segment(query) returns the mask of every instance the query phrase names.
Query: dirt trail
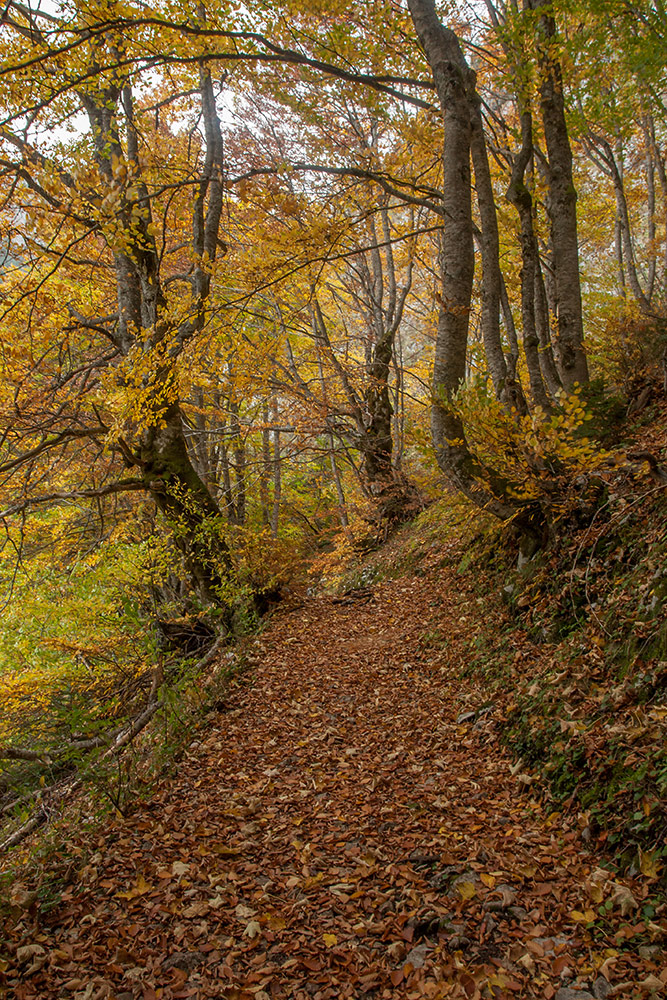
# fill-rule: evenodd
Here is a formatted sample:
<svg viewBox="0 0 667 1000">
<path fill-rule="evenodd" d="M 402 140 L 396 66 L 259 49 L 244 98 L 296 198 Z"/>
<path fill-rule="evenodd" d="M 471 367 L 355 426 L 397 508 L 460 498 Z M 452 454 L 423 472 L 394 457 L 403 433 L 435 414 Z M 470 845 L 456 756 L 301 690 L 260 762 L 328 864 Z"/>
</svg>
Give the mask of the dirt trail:
<svg viewBox="0 0 667 1000">
<path fill-rule="evenodd" d="M 317 598 L 301 608 L 280 610 L 252 650 L 252 673 L 234 688 L 202 742 L 192 745 L 177 772 L 124 822 L 110 824 L 99 834 L 97 851 L 65 895 L 65 903 L 30 940 L 39 950 L 24 960 L 19 980 L 9 968 L 6 996 L 22 1000 L 73 997 L 77 1000 L 178 998 L 260 1000 L 283 998 L 554 997 L 606 996 L 611 982 L 648 975 L 631 949 L 609 961 L 609 941 L 593 940 L 575 915 L 591 906 L 584 884 L 599 861 L 586 853 L 574 820 L 570 829 L 520 787 L 495 741 L 493 711 L 475 720 L 456 721 L 473 704 L 483 704 L 483 692 L 461 688 L 462 646 L 457 637 L 482 610 L 460 577 L 443 570 L 435 579 L 399 580 L 380 585 L 368 603 L 337 604 Z M 435 648 L 426 641 L 435 628 L 452 640 Z"/>
</svg>

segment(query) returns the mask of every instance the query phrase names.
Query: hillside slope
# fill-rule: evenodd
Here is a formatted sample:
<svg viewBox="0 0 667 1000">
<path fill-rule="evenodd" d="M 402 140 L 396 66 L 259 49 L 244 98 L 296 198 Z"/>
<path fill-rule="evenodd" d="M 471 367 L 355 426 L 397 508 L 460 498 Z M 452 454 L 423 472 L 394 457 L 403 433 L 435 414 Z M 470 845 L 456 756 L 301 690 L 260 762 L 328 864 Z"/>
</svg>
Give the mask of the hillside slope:
<svg viewBox="0 0 667 1000">
<path fill-rule="evenodd" d="M 246 1000 L 358 997 L 558 997 L 645 996 L 662 991 L 667 975 L 660 958 L 667 920 L 651 906 L 656 880 L 650 873 L 622 879 L 603 867 L 584 837 L 578 813 L 555 812 L 531 778 L 515 767 L 499 739 L 506 710 L 470 672 L 470 645 L 482 623 L 499 635 L 507 623 L 508 611 L 494 596 L 479 597 L 476 578 L 442 566 L 442 552 L 431 551 L 419 571 L 340 598 L 318 597 L 283 607 L 247 650 L 250 669 L 213 711 L 177 771 L 129 816 L 88 834 L 72 833 L 60 854 L 70 862 L 57 907 L 41 917 L 26 886 L 14 886 L 14 908 L 1 958 L 5 997 L 28 1000 L 73 996 L 79 1000 L 225 997 Z"/>
</svg>

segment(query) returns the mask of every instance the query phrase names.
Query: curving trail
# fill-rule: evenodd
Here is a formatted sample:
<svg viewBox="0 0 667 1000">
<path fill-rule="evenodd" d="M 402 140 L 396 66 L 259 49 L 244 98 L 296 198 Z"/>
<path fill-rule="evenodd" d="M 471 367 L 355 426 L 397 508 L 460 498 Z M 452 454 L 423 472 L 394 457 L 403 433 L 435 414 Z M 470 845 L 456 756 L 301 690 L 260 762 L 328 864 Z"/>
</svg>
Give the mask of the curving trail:
<svg viewBox="0 0 667 1000">
<path fill-rule="evenodd" d="M 178 767 L 125 822 L 111 822 L 98 834 L 85 868 L 65 893 L 65 901 L 28 940 L 38 951 L 5 971 L 5 996 L 22 1000 L 72 997 L 76 1000 L 183 998 L 242 1000 L 457 997 L 600 997 L 625 980 L 625 996 L 635 996 L 631 983 L 660 972 L 614 939 L 593 936 L 578 917 L 590 906 L 591 876 L 600 860 L 586 852 L 576 820 L 553 815 L 510 774 L 510 761 L 495 742 L 495 720 L 503 705 L 468 721 L 456 720 L 484 702 L 484 693 L 460 678 L 465 661 L 463 639 L 481 616 L 503 617 L 490 599 L 482 609 L 462 576 L 441 568 L 428 577 L 382 583 L 367 603 L 313 599 L 301 607 L 280 609 L 263 635 L 247 646 L 252 665 Z M 609 936 L 637 918 L 620 915 Z"/>
</svg>

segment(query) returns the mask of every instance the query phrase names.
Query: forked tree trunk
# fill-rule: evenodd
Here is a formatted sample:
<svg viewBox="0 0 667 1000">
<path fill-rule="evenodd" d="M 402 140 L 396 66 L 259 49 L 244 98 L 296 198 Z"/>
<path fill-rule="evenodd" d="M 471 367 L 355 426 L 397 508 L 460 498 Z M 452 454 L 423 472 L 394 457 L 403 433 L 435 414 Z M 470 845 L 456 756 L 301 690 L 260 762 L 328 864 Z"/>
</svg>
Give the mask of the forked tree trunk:
<svg viewBox="0 0 667 1000">
<path fill-rule="evenodd" d="M 467 444 L 463 424 L 453 404 L 453 398 L 465 379 L 469 322 L 474 270 L 474 258 L 470 160 L 471 144 L 470 102 L 472 97 L 473 82 L 455 33 L 440 23 L 432 0 L 408 0 L 411 16 L 431 69 L 443 116 L 443 207 L 445 220 L 440 261 L 441 285 L 441 301 L 436 338 L 433 378 L 433 400 L 431 422 L 436 457 L 441 469 L 452 484 L 477 504 L 504 520 L 515 514 L 519 508 L 508 496 L 509 483 L 474 457 Z"/>
<path fill-rule="evenodd" d="M 511 372 L 503 351 L 500 330 L 501 284 L 500 251 L 497 215 L 479 98 L 474 89 L 470 99 L 471 135 L 471 151 L 481 226 L 480 243 L 482 260 L 482 332 L 486 360 L 496 396 L 509 408 L 525 414 L 527 407 L 521 384 L 516 378 L 516 364 Z M 471 82 L 475 78 L 471 72 Z"/>
<path fill-rule="evenodd" d="M 130 86 L 111 83 L 103 90 L 79 94 L 90 123 L 99 178 L 103 188 L 118 190 L 117 165 L 125 165 L 129 185 L 118 193 L 115 222 L 122 235 L 113 250 L 118 304 L 118 321 L 107 334 L 126 358 L 134 349 L 156 359 L 141 380 L 142 409 L 134 425 L 127 428 L 120 445 L 127 466 L 137 466 L 147 489 L 167 519 L 198 594 L 206 602 L 226 604 L 223 592 L 232 572 L 230 555 L 220 531 L 219 508 L 190 460 L 172 366 L 185 343 L 201 329 L 211 281 L 211 265 L 216 256 L 222 204 L 223 141 L 209 71 L 200 69 L 200 91 L 206 144 L 204 162 L 194 202 L 192 247 L 195 262 L 191 276 L 193 308 L 178 328 L 171 324 L 160 278 L 160 255 L 152 232 L 150 199 L 142 178 L 139 141 Z M 119 124 L 121 107 L 125 118 L 124 140 Z"/>
<path fill-rule="evenodd" d="M 537 37 L 540 80 L 541 111 L 547 149 L 549 190 L 548 208 L 551 224 L 554 272 L 557 300 L 556 358 L 564 387 L 569 391 L 577 384 L 584 386 L 588 381 L 588 369 L 583 340 L 583 320 L 580 281 L 576 208 L 577 196 L 573 178 L 572 155 L 566 121 L 561 66 L 555 54 L 556 26 L 551 12 L 551 0 L 526 0 L 532 9 L 538 13 Z"/>
<path fill-rule="evenodd" d="M 556 400 L 563 387 L 555 361 L 552 346 L 549 307 L 539 250 L 539 244 L 535 234 L 534 244 L 535 260 L 535 288 L 534 293 L 536 329 L 540 348 L 539 357 L 543 378 L 552 399 Z"/>
</svg>

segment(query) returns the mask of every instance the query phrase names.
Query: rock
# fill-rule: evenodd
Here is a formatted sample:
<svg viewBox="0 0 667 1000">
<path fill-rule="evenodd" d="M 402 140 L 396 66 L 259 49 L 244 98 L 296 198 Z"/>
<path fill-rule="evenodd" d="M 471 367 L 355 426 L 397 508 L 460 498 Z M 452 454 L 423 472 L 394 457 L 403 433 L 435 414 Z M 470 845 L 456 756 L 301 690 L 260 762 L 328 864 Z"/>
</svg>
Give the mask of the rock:
<svg viewBox="0 0 667 1000">
<path fill-rule="evenodd" d="M 429 884 L 438 891 L 442 892 L 446 892 L 455 878 L 461 874 L 460 868 L 452 865 L 446 867 L 429 878 Z"/>
<path fill-rule="evenodd" d="M 185 952 L 175 953 L 167 958 L 162 964 L 161 971 L 167 971 L 173 968 L 177 968 L 186 972 L 190 972 L 205 961 L 205 955 L 200 951 L 195 951 L 191 952 Z"/>
<path fill-rule="evenodd" d="M 520 551 L 518 558 L 517 568 L 519 572 L 525 568 L 532 560 L 532 556 L 527 555 Z"/>
<path fill-rule="evenodd" d="M 406 956 L 404 962 L 407 963 L 411 963 L 414 969 L 419 969 L 424 966 L 429 949 L 428 945 L 423 944 L 413 948 Z"/>
<path fill-rule="evenodd" d="M 462 951 L 466 950 L 470 947 L 472 942 L 466 935 L 460 934 L 454 934 L 446 942 L 448 948 L 452 951 Z"/>
<path fill-rule="evenodd" d="M 457 717 L 456 724 L 459 725 L 474 720 L 476 717 L 476 711 L 470 711 L 462 713 Z"/>
<path fill-rule="evenodd" d="M 414 850 L 409 856 L 410 863 L 416 868 L 429 868 L 440 862 L 440 855 L 438 855 L 418 850 Z"/>
<path fill-rule="evenodd" d="M 556 992 L 555 1000 L 594 1000 L 593 995 L 587 991 L 568 988 L 561 988 Z"/>
<path fill-rule="evenodd" d="M 593 995 L 597 1000 L 603 1000 L 611 994 L 612 987 L 611 985 L 604 976 L 599 976 L 592 987 Z"/>
<path fill-rule="evenodd" d="M 651 961 L 658 959 L 662 953 L 662 948 L 658 945 L 648 945 L 646 946 L 642 946 L 638 948 L 638 956 L 644 960 Z"/>
</svg>

